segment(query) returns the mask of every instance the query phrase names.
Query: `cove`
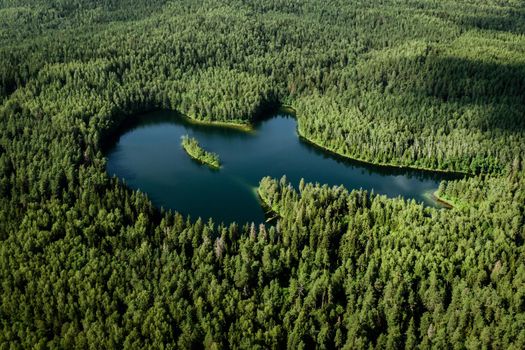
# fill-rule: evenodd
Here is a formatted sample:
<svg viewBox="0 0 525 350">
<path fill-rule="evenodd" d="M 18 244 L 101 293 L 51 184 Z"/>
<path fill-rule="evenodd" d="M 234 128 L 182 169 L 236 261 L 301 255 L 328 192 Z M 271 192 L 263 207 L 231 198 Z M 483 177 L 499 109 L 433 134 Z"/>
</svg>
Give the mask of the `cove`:
<svg viewBox="0 0 525 350">
<path fill-rule="evenodd" d="M 428 193 L 436 190 L 441 180 L 457 177 L 456 175 L 415 170 L 381 167 L 350 160 L 325 151 L 302 140 L 297 135 L 295 118 L 283 112 L 279 112 L 257 122 L 252 133 L 231 128 L 193 123 L 181 117 L 175 112 L 161 111 L 136 116 L 118 134 L 106 150 L 108 175 L 117 175 L 131 188 L 146 193 L 155 205 L 180 212 L 193 218 L 212 219 L 216 222 L 259 223 L 265 221 L 265 213 L 255 192 L 259 182 L 265 175 L 280 179 L 284 174 L 290 182 L 297 187 L 301 178 L 308 182 L 332 185 L 343 185 L 349 190 L 361 188 L 391 197 L 401 196 L 436 207 L 441 205 L 429 198 Z M 190 158 L 181 147 L 182 135 L 194 136 L 205 149 L 218 154 L 222 163 L 220 170 L 213 170 Z"/>
</svg>

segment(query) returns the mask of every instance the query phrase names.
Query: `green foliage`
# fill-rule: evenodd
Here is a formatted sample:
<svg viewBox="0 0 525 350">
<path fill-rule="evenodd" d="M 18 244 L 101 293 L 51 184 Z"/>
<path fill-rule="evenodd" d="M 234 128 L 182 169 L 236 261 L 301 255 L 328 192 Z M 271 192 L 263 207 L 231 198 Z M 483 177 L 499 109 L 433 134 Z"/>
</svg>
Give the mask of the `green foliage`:
<svg viewBox="0 0 525 350">
<path fill-rule="evenodd" d="M 217 169 L 221 167 L 219 157 L 217 154 L 208 152 L 203 149 L 195 138 L 184 135 L 181 140 L 181 144 L 185 151 L 193 158 L 207 165 L 212 168 Z"/>
<path fill-rule="evenodd" d="M 52 1 L 0 0 L 0 314 L 0 343 L 2 348 L 312 348 L 525 348 L 525 255 L 525 134 L 524 9 L 520 1 L 281 1 L 98 1 L 76 0 Z M 311 141 L 343 155 L 379 163 L 476 173 L 480 175 L 442 184 L 439 194 L 463 204 L 448 211 L 426 208 L 414 202 L 301 182 L 298 191 L 285 180 L 262 179 L 259 191 L 266 204 L 280 215 L 276 226 L 250 224 L 219 226 L 156 209 L 144 194 L 131 191 L 105 171 L 103 142 L 132 114 L 157 108 L 174 109 L 197 120 L 245 123 L 278 104 L 292 105 L 297 112 L 299 133 Z"/>
</svg>

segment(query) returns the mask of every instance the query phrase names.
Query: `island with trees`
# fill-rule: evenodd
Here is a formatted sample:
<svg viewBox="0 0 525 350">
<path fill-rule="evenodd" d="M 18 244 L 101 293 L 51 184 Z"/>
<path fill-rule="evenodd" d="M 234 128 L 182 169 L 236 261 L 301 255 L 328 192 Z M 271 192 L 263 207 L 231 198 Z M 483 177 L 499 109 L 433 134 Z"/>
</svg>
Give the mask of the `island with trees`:
<svg viewBox="0 0 525 350">
<path fill-rule="evenodd" d="M 525 8 L 520 0 L 355 0 L 351 1 L 217 0 L 195 1 L 132 0 L 11 0 L 0 2 L 0 338 L 0 348 L 129 349 L 247 348 L 292 349 L 525 349 Z M 204 121 L 250 123 L 266 105 L 291 105 L 296 112 L 299 135 L 338 154 L 377 164 L 470 173 L 467 177 L 443 182 L 438 196 L 453 200 L 453 209 L 428 208 L 412 200 L 390 198 L 363 190 L 309 183 L 291 184 L 287 179 L 263 179 L 259 191 L 269 208 L 278 209 L 279 218 L 273 226 L 256 223 L 218 223 L 158 208 L 145 193 L 133 190 L 106 170 L 105 141 L 136 114 L 164 108 Z M 226 206 L 236 198 L 220 198 Z"/>
<path fill-rule="evenodd" d="M 185 135 L 181 139 L 181 144 L 183 148 L 190 157 L 204 164 L 213 169 L 220 169 L 221 165 L 219 157 L 216 153 L 209 152 L 203 149 L 196 138 Z"/>
</svg>

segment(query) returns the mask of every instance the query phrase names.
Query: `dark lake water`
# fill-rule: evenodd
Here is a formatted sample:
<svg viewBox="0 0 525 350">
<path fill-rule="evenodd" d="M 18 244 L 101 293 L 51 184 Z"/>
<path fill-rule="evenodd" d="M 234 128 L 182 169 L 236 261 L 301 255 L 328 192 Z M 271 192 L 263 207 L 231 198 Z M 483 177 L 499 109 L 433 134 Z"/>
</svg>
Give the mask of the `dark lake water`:
<svg viewBox="0 0 525 350">
<path fill-rule="evenodd" d="M 174 210 L 192 217 L 213 218 L 215 222 L 264 222 L 265 214 L 254 191 L 263 176 L 280 178 L 284 175 L 297 187 L 302 177 L 305 181 L 333 185 L 343 185 L 350 190 L 362 188 L 392 197 L 401 196 L 434 206 L 438 205 L 425 194 L 431 190 L 435 190 L 446 175 L 412 170 L 392 169 L 368 165 L 338 157 L 300 140 L 296 131 L 296 120 L 287 114 L 279 113 L 257 123 L 254 132 L 245 132 L 229 128 L 190 124 L 173 112 L 155 112 L 139 116 L 124 129 L 107 151 L 107 170 L 110 175 L 115 175 L 123 179 L 129 187 L 147 193 L 155 205 Z M 212 170 L 191 159 L 181 147 L 181 137 L 186 134 L 195 137 L 205 150 L 217 153 L 221 160 L 222 166 L 220 170 Z"/>
</svg>

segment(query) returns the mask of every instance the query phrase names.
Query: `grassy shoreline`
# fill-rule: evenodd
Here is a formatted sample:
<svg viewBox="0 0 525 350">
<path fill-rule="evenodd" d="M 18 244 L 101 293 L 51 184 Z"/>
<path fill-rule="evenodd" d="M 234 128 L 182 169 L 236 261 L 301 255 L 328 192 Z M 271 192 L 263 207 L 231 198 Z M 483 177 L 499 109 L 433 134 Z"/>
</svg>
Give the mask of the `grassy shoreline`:
<svg viewBox="0 0 525 350">
<path fill-rule="evenodd" d="M 435 201 L 440 203 L 450 208 L 459 208 L 464 207 L 467 205 L 465 203 L 461 203 L 457 202 L 452 199 L 446 198 L 439 195 L 439 191 L 437 190 L 433 192 L 432 191 L 431 196 Z"/>
<path fill-rule="evenodd" d="M 437 194 L 438 190 L 428 190 L 423 193 L 424 197 L 428 200 L 438 205 L 438 209 L 450 209 L 454 208 L 454 205 L 448 201 L 443 198 L 439 197 Z"/>
<path fill-rule="evenodd" d="M 181 115 L 183 120 L 190 124 L 207 126 L 220 127 L 235 129 L 246 132 L 253 132 L 254 128 L 252 124 L 248 123 L 244 123 L 239 121 L 212 121 L 202 120 L 186 115 Z"/>
<path fill-rule="evenodd" d="M 221 127 L 227 128 L 234 129 L 246 132 L 255 132 L 255 123 L 256 119 L 246 122 L 240 120 L 224 121 L 203 120 L 186 114 L 181 114 L 181 118 L 189 124 L 206 126 Z M 277 106 L 275 109 L 279 112 L 291 114 L 295 117 L 296 113 L 294 107 L 287 105 L 283 105 L 281 106 Z"/>
</svg>

